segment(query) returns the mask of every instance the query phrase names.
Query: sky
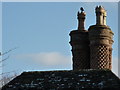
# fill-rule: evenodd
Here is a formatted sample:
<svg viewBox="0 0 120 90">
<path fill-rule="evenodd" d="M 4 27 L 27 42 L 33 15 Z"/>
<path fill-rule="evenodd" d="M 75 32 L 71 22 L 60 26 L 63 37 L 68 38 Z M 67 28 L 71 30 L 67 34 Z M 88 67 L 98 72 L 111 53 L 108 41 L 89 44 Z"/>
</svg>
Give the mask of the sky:
<svg viewBox="0 0 120 90">
<path fill-rule="evenodd" d="M 2 0 L 0 1 L 7 2 L 118 2 L 120 0 Z"/>
<path fill-rule="evenodd" d="M 120 46 L 119 48 L 120 44 L 120 38 L 118 38 L 118 75 L 120 78 Z M 120 21 L 120 17 L 118 17 L 118 36 L 120 36 L 120 30 L 119 32 L 120 24 L 119 26 Z M 118 15 L 120 15 L 120 1 L 118 4 Z"/>
<path fill-rule="evenodd" d="M 2 3 L 0 1 L 0 51 L 2 51 Z"/>
<path fill-rule="evenodd" d="M 41 2 L 18 2 L 20 3 L 12 2 L 3 2 L 2 5 L 2 52 L 5 52 L 10 50 L 14 48 L 16 48 L 7 54 L 3 56 L 3 58 L 10 57 L 5 61 L 3 63 L 3 73 L 6 72 L 15 72 L 20 73 L 24 71 L 34 71 L 39 70 L 37 71 L 56 70 L 71 70 L 72 68 L 72 58 L 71 47 L 69 43 L 70 39 L 69 35 L 70 31 L 78 29 L 77 28 L 77 13 L 80 7 L 84 7 L 86 14 L 85 29 L 87 30 L 88 29 L 90 25 L 95 25 L 96 23 L 95 7 L 98 5 L 102 5 L 107 11 L 107 25 L 111 27 L 111 28 L 114 33 L 113 55 L 113 69 L 112 69 L 114 73 L 118 74 L 118 4 L 114 2 L 110 3 L 106 3 L 104 2 L 100 3 L 94 2 L 87 2 L 89 3 L 81 2 L 63 2 L 59 3 L 55 2 L 45 2 L 47 3 Z"/>
</svg>

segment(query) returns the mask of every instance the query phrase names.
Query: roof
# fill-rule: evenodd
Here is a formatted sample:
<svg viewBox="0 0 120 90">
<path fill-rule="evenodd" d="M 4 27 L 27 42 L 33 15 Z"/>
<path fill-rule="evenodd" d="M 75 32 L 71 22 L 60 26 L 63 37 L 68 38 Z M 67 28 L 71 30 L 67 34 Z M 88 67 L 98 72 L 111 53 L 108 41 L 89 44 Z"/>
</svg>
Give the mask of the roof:
<svg viewBox="0 0 120 90">
<path fill-rule="evenodd" d="M 71 70 L 63 71 L 40 71 L 28 72 L 24 72 L 20 75 L 11 81 L 2 88 L 2 90 L 38 90 L 42 89 L 53 90 L 72 89 L 78 90 L 91 88 L 92 89 L 98 88 L 98 89 L 102 90 L 106 89 L 113 90 L 120 90 L 120 80 L 112 71 L 108 70 L 98 70 L 86 69 L 88 70 L 83 70 L 75 71 Z"/>
</svg>

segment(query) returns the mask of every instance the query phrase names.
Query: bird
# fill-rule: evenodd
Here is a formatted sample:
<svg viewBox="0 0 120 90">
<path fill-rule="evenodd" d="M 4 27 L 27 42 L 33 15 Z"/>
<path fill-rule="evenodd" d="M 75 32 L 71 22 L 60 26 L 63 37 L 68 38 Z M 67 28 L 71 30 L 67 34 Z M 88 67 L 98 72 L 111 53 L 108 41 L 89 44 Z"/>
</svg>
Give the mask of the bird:
<svg viewBox="0 0 120 90">
<path fill-rule="evenodd" d="M 85 11 L 84 10 L 83 7 L 80 8 L 81 12 Z"/>
</svg>

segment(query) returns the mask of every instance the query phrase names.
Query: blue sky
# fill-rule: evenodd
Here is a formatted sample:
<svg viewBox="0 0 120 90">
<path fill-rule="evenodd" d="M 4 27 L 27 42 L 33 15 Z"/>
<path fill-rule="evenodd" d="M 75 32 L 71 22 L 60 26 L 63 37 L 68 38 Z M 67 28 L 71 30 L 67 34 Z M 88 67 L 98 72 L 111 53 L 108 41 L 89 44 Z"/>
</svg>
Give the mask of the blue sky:
<svg viewBox="0 0 120 90">
<path fill-rule="evenodd" d="M 19 47 L 17 49 L 4 56 L 3 58 L 10 56 L 9 59 L 3 62 L 3 72 L 7 72 L 12 71 L 19 72 L 37 70 L 62 70 L 66 69 L 68 70 L 72 69 L 71 48 L 69 44 L 70 39 L 69 34 L 71 30 L 76 30 L 77 28 L 77 13 L 80 7 L 84 7 L 86 14 L 86 29 L 88 29 L 90 25 L 94 25 L 96 20 L 95 19 L 95 7 L 98 5 L 103 5 L 107 11 L 107 25 L 110 26 L 115 35 L 114 34 L 113 55 L 113 70 L 116 74 L 117 72 L 118 48 L 118 8 L 117 3 L 83 3 L 79 2 L 71 3 L 70 2 L 56 3 L 48 2 L 50 3 L 35 2 L 37 3 L 29 2 L 19 3 L 11 2 L 9 3 L 7 2 L 2 4 L 2 33 L 3 37 L 2 42 L 3 48 L 2 46 L 3 52 L 4 52 L 12 48 L 17 47 Z"/>
</svg>

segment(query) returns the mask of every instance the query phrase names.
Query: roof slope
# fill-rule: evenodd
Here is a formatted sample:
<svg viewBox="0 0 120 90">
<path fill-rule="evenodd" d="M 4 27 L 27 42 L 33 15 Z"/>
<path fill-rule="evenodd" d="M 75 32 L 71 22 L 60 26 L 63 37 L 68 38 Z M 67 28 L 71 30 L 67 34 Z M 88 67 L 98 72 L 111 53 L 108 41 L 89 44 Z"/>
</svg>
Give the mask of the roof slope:
<svg viewBox="0 0 120 90">
<path fill-rule="evenodd" d="M 95 88 L 102 90 L 107 90 L 105 89 L 114 90 L 120 90 L 120 80 L 116 75 L 111 72 L 113 71 L 107 70 L 93 70 L 87 69 L 89 70 L 83 70 L 75 71 L 69 70 L 71 71 L 45 71 L 39 72 L 41 71 L 29 72 L 24 72 L 19 76 L 14 79 L 6 85 L 4 86 L 2 90 L 38 90 L 42 89 L 46 90 L 54 90 L 69 89 L 67 88 L 77 90 L 92 88 L 90 89 L 97 89 Z"/>
</svg>

